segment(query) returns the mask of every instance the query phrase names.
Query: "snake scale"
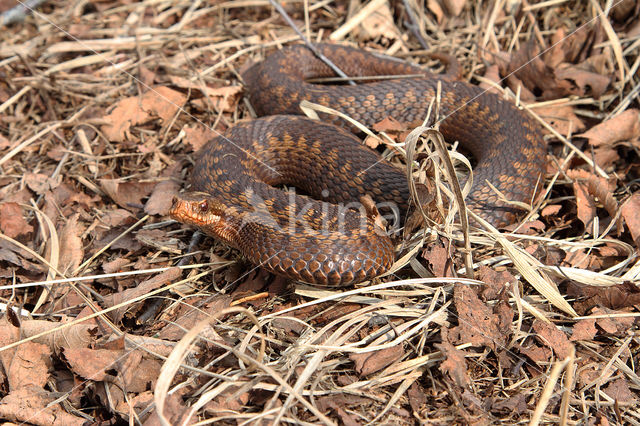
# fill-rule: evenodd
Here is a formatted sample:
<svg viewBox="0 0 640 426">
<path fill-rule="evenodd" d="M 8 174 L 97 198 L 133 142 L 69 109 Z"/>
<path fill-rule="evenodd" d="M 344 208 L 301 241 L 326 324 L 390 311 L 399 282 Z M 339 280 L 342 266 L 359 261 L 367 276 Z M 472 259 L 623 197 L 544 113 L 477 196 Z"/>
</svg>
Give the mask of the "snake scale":
<svg viewBox="0 0 640 426">
<path fill-rule="evenodd" d="M 193 191 L 176 197 L 170 215 L 178 221 L 193 225 L 242 252 L 250 261 L 278 274 L 300 281 L 331 286 L 352 284 L 370 279 L 388 270 L 394 261 L 394 247 L 389 237 L 372 219 L 374 212 L 371 208 L 357 210 L 346 207 L 367 195 L 378 203 L 396 206 L 401 215 L 406 214 L 409 191 L 405 173 L 384 161 L 349 131 L 336 126 L 338 118 L 323 114 L 319 122 L 291 114 L 301 114 L 299 102 L 306 100 L 336 109 L 369 126 L 389 116 L 409 126 L 422 123 L 440 83 L 440 130 L 448 141 L 458 140 L 477 160 L 468 206 L 497 227 L 515 221 L 515 208 L 500 199 L 487 181 L 509 200 L 531 202 L 544 166 L 546 148 L 539 126 L 513 104 L 468 83 L 443 80 L 417 66 L 350 47 L 320 43 L 317 48 L 349 76 L 367 76 L 421 74 L 425 77 L 374 81 L 366 84 L 342 85 L 313 84 L 306 81 L 312 78 L 335 76 L 334 72 L 302 44 L 281 49 L 247 70 L 242 76 L 252 105 L 262 118 L 237 124 L 224 134 L 212 140 L 198 153 L 191 180 Z M 290 184 L 309 195 L 294 194 L 276 187 Z"/>
</svg>

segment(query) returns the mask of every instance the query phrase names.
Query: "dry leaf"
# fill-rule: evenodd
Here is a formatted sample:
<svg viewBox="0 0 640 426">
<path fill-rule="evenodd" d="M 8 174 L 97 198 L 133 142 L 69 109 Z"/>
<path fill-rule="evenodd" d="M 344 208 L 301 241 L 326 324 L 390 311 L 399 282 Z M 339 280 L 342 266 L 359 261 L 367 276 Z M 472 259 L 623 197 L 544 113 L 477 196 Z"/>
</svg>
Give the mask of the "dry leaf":
<svg viewBox="0 0 640 426">
<path fill-rule="evenodd" d="M 354 367 L 359 376 L 364 377 L 381 370 L 401 358 L 405 353 L 401 343 L 399 345 L 371 352 L 359 353 L 353 353 L 348 356 L 353 361 L 355 365 Z"/>
<path fill-rule="evenodd" d="M 466 388 L 470 385 L 471 381 L 466 366 L 464 352 L 456 348 L 455 346 L 448 342 L 443 341 L 443 343 L 435 344 L 435 347 L 440 350 L 445 357 L 445 360 L 440 365 L 440 370 L 450 376 L 459 387 Z"/>
<path fill-rule="evenodd" d="M 586 70 L 574 65 L 566 64 L 562 64 L 560 67 L 555 69 L 556 78 L 573 81 L 575 83 L 579 90 L 572 90 L 572 93 L 580 96 L 584 96 L 590 93 L 593 97 L 597 99 L 602 96 L 602 95 L 610 84 L 611 78 Z"/>
<path fill-rule="evenodd" d="M 586 319 L 579 320 L 573 327 L 573 331 L 569 341 L 577 341 L 581 340 L 586 341 L 591 341 L 595 337 L 597 333 L 597 328 L 595 327 L 596 319 L 584 318 Z"/>
<path fill-rule="evenodd" d="M 122 179 L 101 179 L 100 182 L 102 189 L 120 206 L 124 208 L 133 208 L 142 207 L 142 198 L 148 196 L 155 186 L 156 182 L 138 182 L 126 181 Z"/>
<path fill-rule="evenodd" d="M 85 227 L 78 223 L 79 213 L 72 215 L 59 233 L 60 243 L 60 256 L 58 269 L 64 273 L 75 270 L 81 263 L 84 257 L 84 248 L 81 237 Z"/>
<path fill-rule="evenodd" d="M 637 213 L 640 212 L 640 192 L 636 192 L 629 197 L 621 207 L 621 213 L 635 243 L 637 248 L 640 248 L 640 214 Z"/>
<path fill-rule="evenodd" d="M 637 401 L 637 399 L 633 392 L 632 393 L 627 382 L 623 377 L 617 379 L 612 382 L 606 387 L 603 390 L 606 394 L 617 402 L 629 403 L 633 403 Z"/>
<path fill-rule="evenodd" d="M 176 113 L 178 109 L 181 109 L 186 101 L 186 97 L 181 93 L 163 86 L 155 86 L 141 96 L 136 96 L 123 99 L 120 101 L 110 114 L 104 117 L 110 124 L 102 126 L 101 129 L 110 140 L 120 142 L 125 141 L 127 133 L 132 126 L 144 123 L 155 118 L 159 118 L 166 124 Z"/>
<path fill-rule="evenodd" d="M 0 204 L 0 230 L 8 237 L 13 238 L 33 232 L 33 227 L 27 223 L 23 216 L 22 208 L 16 203 L 10 202 Z"/>
<path fill-rule="evenodd" d="M 456 16 L 460 15 L 466 4 L 466 0 L 443 0 L 443 4 L 450 16 Z"/>
<path fill-rule="evenodd" d="M 558 329 L 555 325 L 535 319 L 533 326 L 534 330 L 537 334 L 537 340 L 551 348 L 559 359 L 563 359 L 569 356 L 571 344 L 564 333 Z"/>
<path fill-rule="evenodd" d="M 183 141 L 187 146 L 191 146 L 194 151 L 198 151 L 210 140 L 217 136 L 217 133 L 202 125 L 197 124 L 192 126 L 185 126 L 182 130 L 186 133 Z"/>
<path fill-rule="evenodd" d="M 544 121 L 550 125 L 559 133 L 564 136 L 570 136 L 585 129 L 585 124 L 579 117 L 575 115 L 573 106 L 565 105 L 550 105 L 552 106 L 536 108 L 533 111 L 540 116 Z"/>
<path fill-rule="evenodd" d="M 640 136 L 640 110 L 634 109 L 629 109 L 614 117 L 595 126 L 579 136 L 583 137 L 588 139 L 590 144 L 594 146 L 600 146 L 606 144 L 613 144 L 620 141 L 632 139 Z"/>
<path fill-rule="evenodd" d="M 400 33 L 395 24 L 388 2 L 384 2 L 374 11 L 367 16 L 353 31 L 354 35 L 363 40 L 370 39 L 374 39 L 382 36 L 393 39 L 397 38 Z"/>
<path fill-rule="evenodd" d="M 180 181 L 181 164 L 177 162 L 165 169 L 162 175 L 164 179 L 155 186 L 151 195 L 147 201 L 144 208 L 145 213 L 152 215 L 167 215 L 172 205 L 172 199 L 179 191 L 181 186 Z"/>
<path fill-rule="evenodd" d="M 491 309 L 479 299 L 474 289 L 467 285 L 459 284 L 454 285 L 454 300 L 458 316 L 458 325 L 451 330 L 451 342 L 455 344 L 463 343 L 467 343 L 477 347 L 486 346 L 493 349 L 504 346 L 508 335 L 501 330 L 500 326 L 501 322 L 499 317 L 493 313 Z"/>
</svg>

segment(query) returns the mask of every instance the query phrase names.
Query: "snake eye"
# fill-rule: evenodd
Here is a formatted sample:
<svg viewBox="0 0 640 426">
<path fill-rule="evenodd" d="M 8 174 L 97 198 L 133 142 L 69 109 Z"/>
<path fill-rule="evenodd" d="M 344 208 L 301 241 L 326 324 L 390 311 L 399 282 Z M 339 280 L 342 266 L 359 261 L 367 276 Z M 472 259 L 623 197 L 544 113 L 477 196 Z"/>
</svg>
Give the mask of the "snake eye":
<svg viewBox="0 0 640 426">
<path fill-rule="evenodd" d="M 209 207 L 208 204 L 209 203 L 205 200 L 199 203 L 199 207 L 202 213 L 203 212 L 207 212 Z"/>
</svg>

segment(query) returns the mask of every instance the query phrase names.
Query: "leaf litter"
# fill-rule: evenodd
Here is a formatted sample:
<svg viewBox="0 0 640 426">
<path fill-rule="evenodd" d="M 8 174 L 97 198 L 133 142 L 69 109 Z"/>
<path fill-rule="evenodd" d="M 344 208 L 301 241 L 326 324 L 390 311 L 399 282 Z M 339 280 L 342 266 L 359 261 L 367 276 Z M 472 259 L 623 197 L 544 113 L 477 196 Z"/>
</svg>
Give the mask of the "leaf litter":
<svg viewBox="0 0 640 426">
<path fill-rule="evenodd" d="M 4 30 L 0 47 L 0 268 L 4 316 L 0 321 L 0 418 L 44 425 L 95 422 L 160 423 L 159 414 L 173 425 L 200 420 L 229 423 L 399 423 L 403 424 L 638 423 L 640 418 L 639 340 L 640 210 L 640 123 L 638 93 L 639 1 L 480 2 L 433 0 L 425 2 L 287 2 L 284 9 L 311 39 L 347 42 L 439 69 L 434 53 L 455 57 L 455 74 L 517 103 L 543 124 L 549 149 L 545 179 L 525 221 L 502 230 L 462 230 L 446 212 L 456 205 L 425 140 L 416 145 L 413 175 L 431 189 L 427 205 L 402 238 L 393 274 L 354 289 L 318 289 L 274 277 L 246 263 L 236 252 L 208 238 L 189 248 L 190 231 L 167 220 L 172 196 L 186 184 L 194 155 L 210 138 L 253 114 L 244 99 L 238 71 L 298 37 L 268 2 L 125 2 L 115 0 L 65 7 L 52 3 Z M 403 143 L 410 131 L 387 119 L 373 128 L 382 135 L 366 141 L 400 166 L 406 161 Z M 465 276 L 465 237 L 470 244 L 475 280 Z"/>
</svg>

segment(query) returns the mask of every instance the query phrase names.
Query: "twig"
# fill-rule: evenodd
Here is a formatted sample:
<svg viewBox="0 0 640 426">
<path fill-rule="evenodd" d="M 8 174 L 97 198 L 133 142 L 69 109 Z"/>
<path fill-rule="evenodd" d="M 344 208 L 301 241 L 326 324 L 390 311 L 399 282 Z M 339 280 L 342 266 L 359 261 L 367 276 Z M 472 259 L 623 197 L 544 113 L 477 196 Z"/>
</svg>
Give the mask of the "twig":
<svg viewBox="0 0 640 426">
<path fill-rule="evenodd" d="M 348 84 L 355 85 L 344 72 L 318 50 L 299 30 L 288 14 L 276 0 L 269 0 L 271 4 L 275 7 L 278 12 L 285 20 L 288 24 L 298 35 L 304 42 L 307 46 L 318 58 L 324 62 L 339 76 L 347 80 Z"/>
<path fill-rule="evenodd" d="M 16 23 L 22 22 L 26 17 L 30 13 L 36 8 L 47 0 L 27 0 L 6 11 L 0 15 L 0 26 L 7 26 Z"/>
</svg>

